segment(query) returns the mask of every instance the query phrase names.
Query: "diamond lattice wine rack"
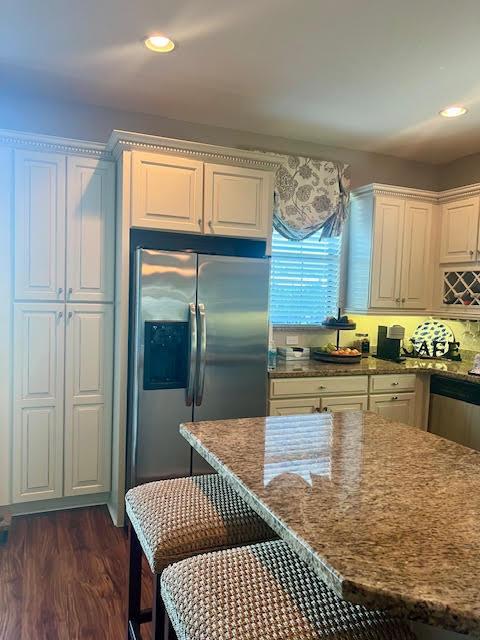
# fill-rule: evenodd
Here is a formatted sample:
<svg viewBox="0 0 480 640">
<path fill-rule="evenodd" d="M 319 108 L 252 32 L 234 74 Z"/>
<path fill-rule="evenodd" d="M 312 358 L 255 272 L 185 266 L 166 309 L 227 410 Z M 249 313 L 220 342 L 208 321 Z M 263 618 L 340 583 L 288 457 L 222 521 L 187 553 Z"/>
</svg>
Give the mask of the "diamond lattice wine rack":
<svg viewBox="0 0 480 640">
<path fill-rule="evenodd" d="M 444 273 L 443 303 L 449 305 L 476 306 L 480 306 L 480 271 L 449 271 Z"/>
</svg>

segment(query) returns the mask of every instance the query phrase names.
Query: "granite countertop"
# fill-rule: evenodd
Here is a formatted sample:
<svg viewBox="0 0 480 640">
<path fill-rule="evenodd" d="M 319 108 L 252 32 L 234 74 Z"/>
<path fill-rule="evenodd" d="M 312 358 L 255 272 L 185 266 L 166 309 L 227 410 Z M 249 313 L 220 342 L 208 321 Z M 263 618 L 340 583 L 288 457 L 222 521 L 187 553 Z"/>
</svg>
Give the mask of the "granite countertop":
<svg viewBox="0 0 480 640">
<path fill-rule="evenodd" d="M 416 620 L 480 638 L 480 453 L 418 429 L 389 421 L 371 412 L 346 412 L 191 423 L 180 426 L 182 435 L 244 498 L 342 598 L 377 608 L 385 608 Z"/>
<path fill-rule="evenodd" d="M 312 360 L 287 362 L 278 359 L 276 368 L 268 372 L 269 378 L 284 378 L 330 376 L 390 374 L 406 373 L 425 374 L 435 374 L 457 379 L 466 380 L 476 383 L 480 383 L 480 377 L 469 375 L 468 371 L 473 367 L 473 353 L 470 358 L 466 358 L 461 362 L 407 358 L 402 364 L 379 359 L 373 357 L 363 358 L 359 364 L 333 364 Z"/>
</svg>

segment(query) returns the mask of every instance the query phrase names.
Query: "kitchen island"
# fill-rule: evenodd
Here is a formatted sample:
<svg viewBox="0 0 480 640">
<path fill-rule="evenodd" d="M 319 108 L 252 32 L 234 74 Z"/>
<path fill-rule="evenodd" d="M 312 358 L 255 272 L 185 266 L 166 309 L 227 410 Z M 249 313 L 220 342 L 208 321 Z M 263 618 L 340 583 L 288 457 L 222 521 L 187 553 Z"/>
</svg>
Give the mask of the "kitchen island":
<svg viewBox="0 0 480 640">
<path fill-rule="evenodd" d="M 370 412 L 346 412 L 182 424 L 181 433 L 188 441 L 292 547 L 341 598 L 376 608 L 385 608 L 414 620 L 480 638 L 480 453 L 406 425 L 389 421 Z"/>
</svg>

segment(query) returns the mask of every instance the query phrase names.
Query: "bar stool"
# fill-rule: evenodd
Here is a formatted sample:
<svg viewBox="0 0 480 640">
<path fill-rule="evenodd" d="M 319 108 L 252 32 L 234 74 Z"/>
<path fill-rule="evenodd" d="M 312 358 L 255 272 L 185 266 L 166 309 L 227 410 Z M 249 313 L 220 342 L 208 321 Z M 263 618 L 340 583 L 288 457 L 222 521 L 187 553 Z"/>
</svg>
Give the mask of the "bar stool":
<svg viewBox="0 0 480 640">
<path fill-rule="evenodd" d="M 202 637 L 209 640 L 223 640 L 230 638 L 241 640 L 415 640 L 405 621 L 393 617 L 384 612 L 372 610 L 343 601 L 280 539 L 250 546 L 217 552 L 191 558 L 172 565 L 163 572 L 161 580 L 161 591 L 167 612 L 179 640 L 197 640 Z"/>
<path fill-rule="evenodd" d="M 140 639 L 140 624 L 152 621 L 154 640 L 164 639 L 166 623 L 164 607 L 160 595 L 160 575 L 167 566 L 191 556 L 208 552 L 271 539 L 276 536 L 267 525 L 219 475 L 208 475 L 159 481 L 137 486 L 126 493 L 126 510 L 129 521 L 129 565 L 128 590 L 127 638 L 134 640 Z M 151 610 L 140 610 L 142 549 L 153 575 L 153 605 Z"/>
</svg>

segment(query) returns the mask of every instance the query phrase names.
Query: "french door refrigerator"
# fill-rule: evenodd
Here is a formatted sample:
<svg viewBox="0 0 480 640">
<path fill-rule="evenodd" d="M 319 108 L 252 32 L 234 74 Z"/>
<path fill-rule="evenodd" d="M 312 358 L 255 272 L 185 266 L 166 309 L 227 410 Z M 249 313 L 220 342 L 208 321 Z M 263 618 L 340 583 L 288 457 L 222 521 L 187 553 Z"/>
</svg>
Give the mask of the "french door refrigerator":
<svg viewBox="0 0 480 640">
<path fill-rule="evenodd" d="M 134 322 L 131 350 L 129 432 L 130 436 L 128 486 L 157 479 L 182 476 L 212 471 L 179 434 L 179 426 L 181 422 L 260 416 L 266 413 L 269 260 L 260 258 L 244 258 L 179 251 L 160 251 L 139 248 L 135 250 L 134 285 Z"/>
</svg>

